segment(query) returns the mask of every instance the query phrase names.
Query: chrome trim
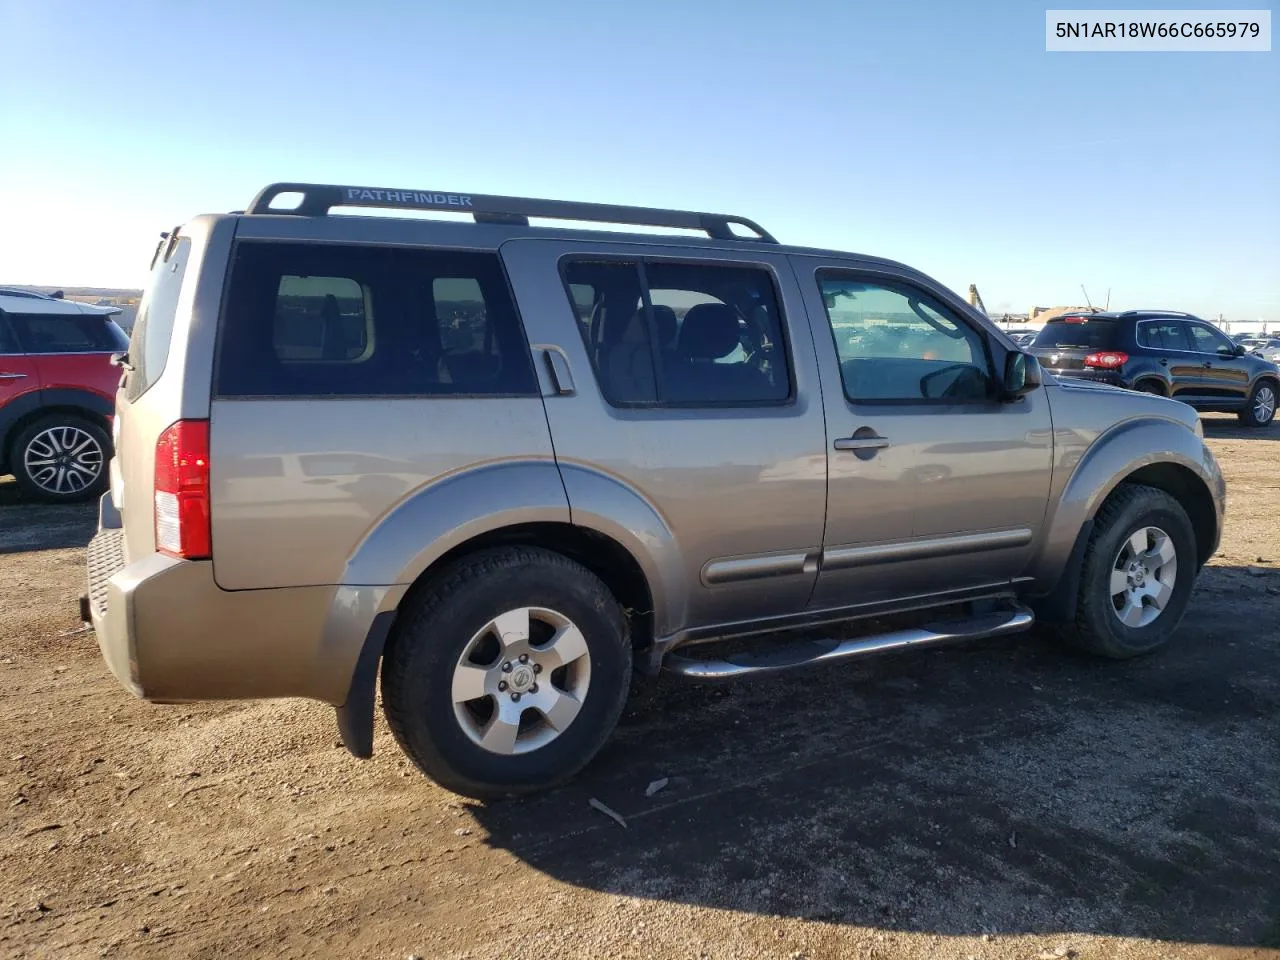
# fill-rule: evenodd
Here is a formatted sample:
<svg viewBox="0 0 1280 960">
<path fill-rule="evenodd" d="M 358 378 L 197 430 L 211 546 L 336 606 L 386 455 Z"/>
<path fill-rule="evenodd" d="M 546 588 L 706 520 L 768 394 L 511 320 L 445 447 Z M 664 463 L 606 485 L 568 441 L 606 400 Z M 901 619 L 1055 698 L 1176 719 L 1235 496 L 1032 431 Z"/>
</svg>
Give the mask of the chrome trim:
<svg viewBox="0 0 1280 960">
<path fill-rule="evenodd" d="M 13 380 L 27 378 L 29 374 L 21 373 L 0 373 L 0 380 Z"/>
<path fill-rule="evenodd" d="M 701 579 L 704 585 L 711 586 L 772 577 L 802 575 L 812 571 L 815 559 L 814 552 L 713 560 L 705 564 L 701 572 Z"/>
<path fill-rule="evenodd" d="M 1033 534 L 1029 528 L 950 536 L 863 546 L 837 548 L 823 551 L 822 567 L 823 571 L 848 569 L 861 566 L 949 556 L 962 553 L 979 552 L 1024 546 L 1031 542 Z"/>
<path fill-rule="evenodd" d="M 779 672 L 788 669 L 861 657 L 911 647 L 933 646 L 1023 632 L 1033 625 L 1034 617 L 1028 609 L 1016 605 L 1007 611 L 963 620 L 939 623 L 842 641 L 828 639 L 802 642 L 763 652 L 735 654 L 720 660 L 698 660 L 676 655 L 669 656 L 663 664 L 664 669 L 681 676 L 701 680 L 726 680 Z"/>
</svg>

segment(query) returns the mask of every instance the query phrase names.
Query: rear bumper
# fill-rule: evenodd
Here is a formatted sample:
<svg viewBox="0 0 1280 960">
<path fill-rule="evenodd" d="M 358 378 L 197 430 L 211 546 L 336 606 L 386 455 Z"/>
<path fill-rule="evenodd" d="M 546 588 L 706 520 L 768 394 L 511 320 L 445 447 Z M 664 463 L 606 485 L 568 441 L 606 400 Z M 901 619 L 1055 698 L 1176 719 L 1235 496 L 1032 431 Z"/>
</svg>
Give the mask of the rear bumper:
<svg viewBox="0 0 1280 960">
<path fill-rule="evenodd" d="M 324 586 L 227 592 L 216 585 L 211 561 L 191 562 L 153 553 L 128 564 L 123 529 L 102 526 L 88 547 L 88 613 L 104 660 L 117 680 L 139 698 L 160 702 L 224 699 L 303 697 L 340 705 L 345 701 L 359 654 L 371 625 L 383 604 L 397 600 L 404 589 Z"/>
</svg>

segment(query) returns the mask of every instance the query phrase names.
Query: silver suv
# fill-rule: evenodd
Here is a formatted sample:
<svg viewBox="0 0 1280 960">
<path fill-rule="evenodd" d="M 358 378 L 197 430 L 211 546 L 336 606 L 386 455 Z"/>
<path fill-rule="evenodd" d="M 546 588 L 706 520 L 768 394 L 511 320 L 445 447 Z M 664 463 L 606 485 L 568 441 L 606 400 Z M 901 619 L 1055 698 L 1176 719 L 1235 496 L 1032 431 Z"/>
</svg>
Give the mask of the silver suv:
<svg viewBox="0 0 1280 960">
<path fill-rule="evenodd" d="M 877 258 L 781 245 L 753 222 L 733 216 L 425 191 L 276 183 L 242 212 L 199 217 L 162 237 L 124 367 L 116 405 L 115 449 L 82 604 L 113 674 L 138 696 L 159 702 L 223 698 L 309 697 L 335 706 L 342 738 L 355 756 L 371 755 L 376 679 L 393 735 L 421 770 L 451 790 L 477 797 L 541 790 L 572 776 L 602 747 L 619 717 L 635 670 L 714 680 L 1026 630 L 1038 616 L 1071 642 L 1106 657 L 1130 657 L 1163 646 L 1178 625 L 1199 570 L 1219 545 L 1225 487 L 1192 408 L 1171 400 L 1051 377 L 956 295 L 910 267 Z M 530 226 L 530 218 L 667 227 L 669 235 Z M 471 220 L 339 215 L 352 206 L 467 213 Z"/>
</svg>

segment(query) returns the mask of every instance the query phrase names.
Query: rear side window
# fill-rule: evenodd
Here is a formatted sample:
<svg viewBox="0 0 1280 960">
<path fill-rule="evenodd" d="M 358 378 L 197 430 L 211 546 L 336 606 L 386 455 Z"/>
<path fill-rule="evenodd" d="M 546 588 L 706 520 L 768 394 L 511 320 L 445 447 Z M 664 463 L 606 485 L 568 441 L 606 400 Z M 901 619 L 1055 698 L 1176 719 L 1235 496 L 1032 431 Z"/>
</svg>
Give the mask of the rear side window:
<svg viewBox="0 0 1280 960">
<path fill-rule="evenodd" d="M 9 316 L 18 338 L 28 353 L 43 354 L 113 352 L 123 349 L 118 328 L 101 316 L 74 314 L 20 314 L 10 313 Z"/>
<path fill-rule="evenodd" d="M 129 358 L 134 369 L 127 374 L 125 385 L 126 395 L 131 401 L 144 393 L 162 374 L 166 365 L 177 312 L 177 304 L 191 250 L 191 240 L 180 236 L 166 251 L 167 255 L 157 257 L 133 327 L 129 349 Z"/>
<path fill-rule="evenodd" d="M 1033 346 L 1044 348 L 1087 349 L 1092 351 L 1109 349 L 1115 345 L 1116 325 L 1112 320 L 1083 317 L 1073 317 L 1069 319 L 1056 318 L 1046 323 L 1037 336 Z"/>
<path fill-rule="evenodd" d="M 1188 351 L 1192 349 L 1183 324 L 1176 320 L 1143 322 L 1138 325 L 1137 338 L 1140 345 L 1153 349 Z"/>
<path fill-rule="evenodd" d="M 237 247 L 220 329 L 214 393 L 221 397 L 321 397 L 458 395 L 503 396 L 537 394 L 537 385 L 523 331 L 496 254 L 336 245 L 244 242 Z"/>
<path fill-rule="evenodd" d="M 6 316 L 3 311 L 0 311 L 0 355 L 11 355 L 21 353 Z"/>
<path fill-rule="evenodd" d="M 612 405 L 744 406 L 787 402 L 791 394 L 791 382 L 777 297 L 771 275 L 761 268 L 653 261 L 573 261 L 564 264 L 564 281 L 603 394 Z"/>
</svg>

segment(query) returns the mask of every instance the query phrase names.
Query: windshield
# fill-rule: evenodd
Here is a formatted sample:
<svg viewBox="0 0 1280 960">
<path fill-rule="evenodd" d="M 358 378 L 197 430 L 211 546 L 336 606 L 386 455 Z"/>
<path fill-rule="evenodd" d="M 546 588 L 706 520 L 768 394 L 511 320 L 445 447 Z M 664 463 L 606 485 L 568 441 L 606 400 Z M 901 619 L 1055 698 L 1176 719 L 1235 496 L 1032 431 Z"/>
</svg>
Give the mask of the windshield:
<svg viewBox="0 0 1280 960">
<path fill-rule="evenodd" d="M 1110 320 L 1090 318 L 1083 321 L 1052 320 L 1045 325 L 1035 339 L 1033 346 L 1040 348 L 1069 348 L 1099 350 L 1107 349 L 1113 344 L 1115 335 L 1115 324 Z"/>
</svg>

